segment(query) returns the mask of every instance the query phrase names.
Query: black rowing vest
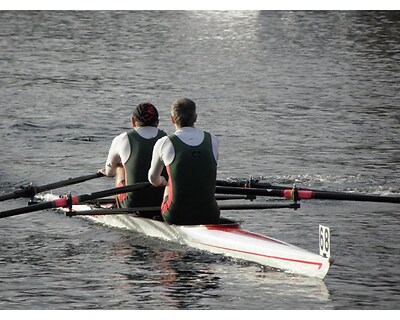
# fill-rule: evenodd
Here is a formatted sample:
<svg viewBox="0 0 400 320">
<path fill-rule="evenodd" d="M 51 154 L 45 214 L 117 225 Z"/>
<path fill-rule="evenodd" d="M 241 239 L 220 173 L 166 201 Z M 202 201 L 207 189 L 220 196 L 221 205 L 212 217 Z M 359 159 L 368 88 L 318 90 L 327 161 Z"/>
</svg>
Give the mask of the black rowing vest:
<svg viewBox="0 0 400 320">
<path fill-rule="evenodd" d="M 132 130 L 126 135 L 128 136 L 131 148 L 131 153 L 126 163 L 124 164 L 126 185 L 131 185 L 140 182 L 144 182 L 148 181 L 148 172 L 150 168 L 152 156 L 153 148 L 157 140 L 166 135 L 165 131 L 159 130 L 156 137 L 149 139 L 144 138 L 137 133 L 136 130 Z M 127 196 L 120 204 L 124 208 L 155 206 L 160 206 L 162 202 L 164 188 L 152 188 L 154 187 L 141 190 L 137 190 L 133 192 L 129 192 Z"/>
<path fill-rule="evenodd" d="M 164 197 L 163 204 L 161 209 L 164 220 L 172 224 L 184 225 L 203 224 L 211 224 L 218 223 L 220 215 L 219 207 L 215 199 L 215 192 L 217 168 L 217 164 L 214 157 L 212 147 L 211 136 L 208 132 L 204 132 L 204 141 L 199 146 L 190 146 L 181 141 L 175 134 L 169 136 L 175 151 L 175 156 L 173 161 L 167 168 L 169 179 L 168 195 Z"/>
</svg>

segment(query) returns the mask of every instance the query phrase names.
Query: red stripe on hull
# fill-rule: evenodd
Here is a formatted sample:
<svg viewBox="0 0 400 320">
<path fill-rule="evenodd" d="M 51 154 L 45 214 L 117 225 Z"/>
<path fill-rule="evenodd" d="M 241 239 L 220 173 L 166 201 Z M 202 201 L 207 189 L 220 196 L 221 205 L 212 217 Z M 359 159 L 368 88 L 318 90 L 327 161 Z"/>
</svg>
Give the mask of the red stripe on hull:
<svg viewBox="0 0 400 320">
<path fill-rule="evenodd" d="M 322 263 L 318 262 L 307 261 L 295 259 L 285 258 L 283 257 L 271 256 L 263 254 L 251 252 L 240 250 L 229 248 L 218 246 L 203 243 L 199 243 L 205 246 L 221 249 L 228 251 L 243 253 L 251 255 L 258 256 L 267 257 L 267 258 L 280 260 L 293 262 L 311 265 L 315 265 L 318 266 L 318 270 L 322 268 Z"/>
<path fill-rule="evenodd" d="M 206 225 L 206 228 L 210 230 L 216 230 L 220 231 L 227 232 L 244 235 L 245 236 L 268 241 L 280 244 L 285 246 L 288 245 L 275 239 L 270 238 L 265 236 L 242 230 L 239 225 L 240 224 L 230 224 L 228 225 Z"/>
</svg>

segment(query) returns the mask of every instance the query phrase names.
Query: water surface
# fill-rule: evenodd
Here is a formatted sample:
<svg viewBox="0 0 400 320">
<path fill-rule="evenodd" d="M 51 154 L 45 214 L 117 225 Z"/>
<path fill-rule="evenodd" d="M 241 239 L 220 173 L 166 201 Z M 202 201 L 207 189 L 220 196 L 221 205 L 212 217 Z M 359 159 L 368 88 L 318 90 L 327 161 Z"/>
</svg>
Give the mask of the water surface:
<svg viewBox="0 0 400 320">
<path fill-rule="evenodd" d="M 400 196 L 400 107 L 398 98 L 400 54 L 400 17 L 398 12 L 334 11 L 316 12 L 260 11 L 136 11 L 39 12 L 1 11 L 0 16 L 0 147 L 0 193 L 30 182 L 40 185 L 91 173 L 103 166 L 112 138 L 129 127 L 131 109 L 140 102 L 149 100 L 159 107 L 162 129 L 172 133 L 173 128 L 168 119 L 170 105 L 178 97 L 190 97 L 198 104 L 198 127 L 216 133 L 220 144 L 219 179 L 253 177 L 278 184 L 297 185 L 329 190 L 343 190 Z M 42 211 L 0 220 L 0 309 L 130 309 L 242 309 L 246 310 L 297 309 L 398 309 L 400 294 L 399 206 L 392 204 L 314 200 L 303 203 L 298 212 L 286 209 L 224 212 L 224 216 L 243 221 L 243 227 L 314 251 L 318 249 L 318 223 L 332 227 L 332 251 L 335 263 L 324 281 L 290 275 L 232 259 L 200 252 L 133 233 L 100 227 L 79 219 L 70 219 L 54 212 Z M 113 180 L 98 179 L 53 192 L 87 193 L 112 187 Z M 1 211 L 26 205 L 26 198 L 1 202 Z"/>
</svg>

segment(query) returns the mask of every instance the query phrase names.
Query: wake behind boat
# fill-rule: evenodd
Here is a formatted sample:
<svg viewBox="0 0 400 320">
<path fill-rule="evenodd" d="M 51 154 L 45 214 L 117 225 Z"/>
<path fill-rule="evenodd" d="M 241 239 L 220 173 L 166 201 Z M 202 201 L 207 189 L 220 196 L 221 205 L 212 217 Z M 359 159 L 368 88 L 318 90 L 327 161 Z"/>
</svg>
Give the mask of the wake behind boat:
<svg viewBox="0 0 400 320">
<path fill-rule="evenodd" d="M 294 274 L 324 279 L 328 272 L 331 264 L 329 253 L 320 252 L 325 256 L 316 254 L 282 241 L 241 229 L 238 222 L 228 219 L 221 219 L 221 223 L 210 225 L 173 225 L 153 219 L 139 217 L 132 213 L 115 214 L 110 204 L 102 204 L 100 208 L 111 210 L 105 214 L 96 214 L 97 210 L 92 204 L 75 204 L 69 207 L 61 209 L 68 214 L 75 215 L 85 214 L 82 217 L 106 226 L 124 229 L 135 232 L 143 233 L 148 236 L 179 243 L 193 248 L 248 261 Z M 320 243 L 322 248 L 330 248 L 330 237 L 329 230 L 320 225 Z M 41 197 L 43 201 L 54 201 L 60 198 L 52 194 L 46 194 Z"/>
</svg>

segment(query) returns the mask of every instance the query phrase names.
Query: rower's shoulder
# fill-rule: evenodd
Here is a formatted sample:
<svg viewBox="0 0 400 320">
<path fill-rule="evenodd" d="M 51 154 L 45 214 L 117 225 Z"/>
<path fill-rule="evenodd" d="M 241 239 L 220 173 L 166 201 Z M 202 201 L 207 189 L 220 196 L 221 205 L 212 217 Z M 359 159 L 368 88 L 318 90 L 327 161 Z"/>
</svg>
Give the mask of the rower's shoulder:
<svg viewBox="0 0 400 320">
<path fill-rule="evenodd" d="M 119 143 L 127 137 L 127 132 L 123 132 L 113 138 L 113 143 Z"/>
<path fill-rule="evenodd" d="M 169 135 L 164 135 L 166 136 L 163 136 L 156 141 L 155 146 L 156 147 L 162 147 L 165 143 L 165 142 L 170 140 L 168 136 Z"/>
<path fill-rule="evenodd" d="M 218 141 L 218 137 L 217 139 L 216 135 L 211 132 L 207 131 L 208 134 L 210 135 L 212 144 L 216 146 L 220 145 L 219 144 Z"/>
</svg>

